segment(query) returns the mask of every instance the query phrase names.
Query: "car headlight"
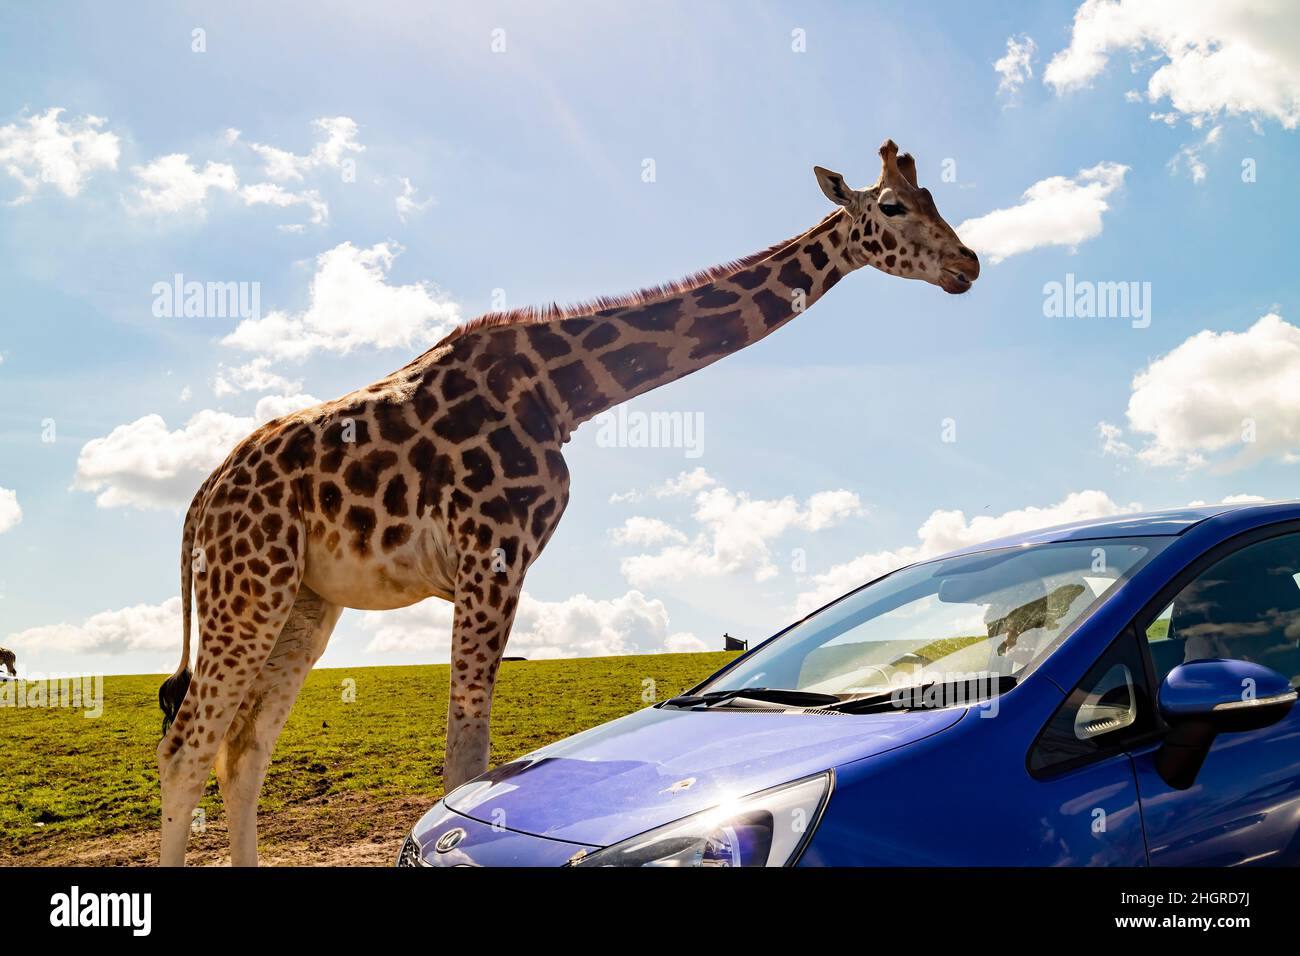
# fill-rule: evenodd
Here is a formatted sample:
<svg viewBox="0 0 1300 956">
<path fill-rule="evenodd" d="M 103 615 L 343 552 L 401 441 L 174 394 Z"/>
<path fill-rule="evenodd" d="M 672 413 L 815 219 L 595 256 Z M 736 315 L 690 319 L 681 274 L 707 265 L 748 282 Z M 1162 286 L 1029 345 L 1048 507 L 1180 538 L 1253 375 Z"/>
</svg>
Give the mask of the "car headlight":
<svg viewBox="0 0 1300 956">
<path fill-rule="evenodd" d="M 814 830 L 831 789 L 832 774 L 827 772 L 743 797 L 646 832 L 622 842 L 572 860 L 573 866 L 780 867 L 795 863 Z"/>
</svg>

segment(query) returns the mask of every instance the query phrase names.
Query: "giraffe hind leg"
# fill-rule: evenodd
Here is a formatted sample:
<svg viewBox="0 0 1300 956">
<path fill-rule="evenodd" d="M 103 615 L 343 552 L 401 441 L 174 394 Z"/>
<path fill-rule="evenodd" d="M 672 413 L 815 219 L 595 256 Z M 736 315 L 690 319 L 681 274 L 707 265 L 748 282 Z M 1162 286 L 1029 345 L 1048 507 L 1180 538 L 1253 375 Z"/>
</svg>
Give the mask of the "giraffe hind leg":
<svg viewBox="0 0 1300 956">
<path fill-rule="evenodd" d="M 290 614 L 270 654 L 246 694 L 235 717 L 222 740 L 215 767 L 225 809 L 231 845 L 232 866 L 257 866 L 257 803 L 276 741 L 310 669 L 323 653 L 342 608 L 322 599 L 304 585 L 299 591 Z"/>
<path fill-rule="evenodd" d="M 300 582 L 301 562 L 294 553 L 285 573 L 273 573 L 270 579 L 280 582 L 272 586 L 246 572 L 241 575 L 229 575 L 210 559 L 205 578 L 196 585 L 200 645 L 193 677 L 172 723 L 157 748 L 162 810 L 161 865 L 183 867 L 193 811 L 201 799 L 221 743 L 289 617 Z M 226 586 L 222 592 L 210 580 Z"/>
</svg>

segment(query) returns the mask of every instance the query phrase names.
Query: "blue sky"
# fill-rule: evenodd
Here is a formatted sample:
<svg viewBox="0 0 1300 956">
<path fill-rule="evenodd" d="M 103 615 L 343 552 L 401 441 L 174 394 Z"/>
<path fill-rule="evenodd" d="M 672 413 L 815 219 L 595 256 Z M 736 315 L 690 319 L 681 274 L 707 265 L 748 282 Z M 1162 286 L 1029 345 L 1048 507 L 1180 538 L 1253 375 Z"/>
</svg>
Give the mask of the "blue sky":
<svg viewBox="0 0 1300 956">
<path fill-rule="evenodd" d="M 97 4 L 28 5 L 0 11 L 0 282 L 7 299 L 0 324 L 0 638 L 30 670 L 170 671 L 178 649 L 178 508 L 258 413 L 346 393 L 402 365 L 452 323 L 505 304 L 568 301 L 645 286 L 751 252 L 815 224 L 828 210 L 810 167 L 828 165 L 859 187 L 875 181 L 883 138 L 911 151 L 943 214 L 984 258 L 981 280 L 962 298 L 870 271 L 852 275 L 806 315 L 755 347 L 637 401 L 630 410 L 700 416 L 701 449 L 604 447 L 588 424 L 569 446 L 574 498 L 559 531 L 530 575 L 511 652 L 545 656 L 719 647 L 721 632 L 760 639 L 814 603 L 891 566 L 1014 529 L 1092 514 L 1246 496 L 1294 497 L 1300 440 L 1300 308 L 1295 277 L 1300 48 L 1297 14 L 1269 1 L 1196 5 L 1092 1 L 1020 4 L 490 4 L 433 12 L 424 4 L 147 5 L 126 13 Z M 323 664 L 338 666 L 447 660 L 447 607 L 436 603 L 380 616 L 346 611 Z M 264 324 L 237 333 L 238 318 L 155 316 L 155 286 L 179 273 L 191 281 L 257 283 Z M 1149 320 L 1045 316 L 1045 283 L 1084 280 L 1149 288 Z"/>
</svg>

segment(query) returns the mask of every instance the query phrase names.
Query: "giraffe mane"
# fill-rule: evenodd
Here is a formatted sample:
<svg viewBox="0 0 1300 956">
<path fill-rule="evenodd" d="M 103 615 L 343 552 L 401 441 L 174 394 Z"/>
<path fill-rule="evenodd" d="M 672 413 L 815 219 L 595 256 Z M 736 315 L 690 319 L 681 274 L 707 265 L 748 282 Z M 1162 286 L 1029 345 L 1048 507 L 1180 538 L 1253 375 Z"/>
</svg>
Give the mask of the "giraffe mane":
<svg viewBox="0 0 1300 956">
<path fill-rule="evenodd" d="M 446 334 L 433 348 L 438 348 L 469 334 L 485 329 L 511 325 L 529 325 L 587 316 L 607 310 L 641 306 L 676 296 L 729 276 L 762 262 L 788 246 L 801 241 L 843 210 L 836 208 L 814 227 L 759 251 L 688 275 L 676 280 L 617 295 L 602 296 L 565 305 L 553 302 L 544 306 L 527 306 L 482 314 L 459 325 Z"/>
</svg>

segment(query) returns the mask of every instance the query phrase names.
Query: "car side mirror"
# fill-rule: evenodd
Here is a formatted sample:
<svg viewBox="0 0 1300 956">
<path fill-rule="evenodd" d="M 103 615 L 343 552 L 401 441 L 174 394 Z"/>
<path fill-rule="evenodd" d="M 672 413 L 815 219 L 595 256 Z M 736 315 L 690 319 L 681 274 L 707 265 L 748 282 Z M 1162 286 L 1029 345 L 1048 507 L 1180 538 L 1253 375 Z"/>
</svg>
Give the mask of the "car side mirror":
<svg viewBox="0 0 1300 956">
<path fill-rule="evenodd" d="M 1216 736 L 1221 733 L 1250 731 L 1270 726 L 1285 717 L 1296 701 L 1297 694 L 1286 677 L 1271 669 L 1246 660 L 1207 659 L 1180 664 L 1168 674 L 1158 690 L 1158 710 L 1170 730 L 1155 757 L 1156 769 L 1164 781 L 1173 788 L 1183 790 L 1191 787 Z"/>
</svg>

